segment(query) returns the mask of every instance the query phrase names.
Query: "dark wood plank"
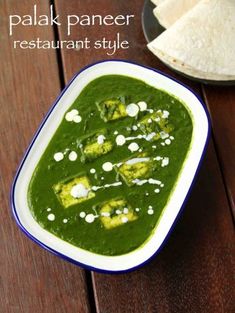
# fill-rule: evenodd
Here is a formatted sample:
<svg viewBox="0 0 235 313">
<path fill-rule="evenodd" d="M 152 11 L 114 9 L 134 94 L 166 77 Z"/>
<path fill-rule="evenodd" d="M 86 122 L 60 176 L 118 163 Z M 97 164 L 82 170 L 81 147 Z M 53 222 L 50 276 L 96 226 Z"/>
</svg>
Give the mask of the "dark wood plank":
<svg viewBox="0 0 235 313">
<path fill-rule="evenodd" d="M 235 219 L 235 165 L 234 159 L 235 153 L 235 129 L 234 125 L 235 121 L 235 86 L 225 87 L 204 86 L 204 93 L 212 118 L 214 136 L 218 155 L 221 162 L 221 167 L 224 177 L 231 206 L 233 213 Z"/>
<path fill-rule="evenodd" d="M 49 13 L 49 1 L 15 1 L 1 0 L 0 4 L 1 18 L 1 37 L 2 43 L 0 51 L 1 62 L 0 67 L 0 105 L 1 109 L 0 118 L 0 199 L 1 207 L 0 214 L 1 218 L 0 229 L 0 248 L 1 252 L 0 265 L 0 311 L 6 313 L 35 313 L 48 312 L 53 313 L 82 312 L 90 312 L 89 308 L 84 271 L 70 264 L 65 262 L 45 251 L 32 242 L 21 233 L 12 217 L 9 201 L 9 191 L 14 174 L 26 148 L 43 117 L 58 94 L 60 90 L 59 75 L 55 51 L 29 50 L 14 50 L 8 35 L 8 14 L 29 14 L 32 10 L 33 4 L 38 4 L 39 14 Z M 53 30 L 49 27 L 36 27 L 32 29 L 18 26 L 13 38 L 29 40 L 38 37 L 45 39 L 53 39 Z"/>
<path fill-rule="evenodd" d="M 234 309 L 233 299 L 234 293 L 233 275 L 234 265 L 233 226 L 228 202 L 216 156 L 213 142 L 211 142 L 204 164 L 192 194 L 183 214 L 176 227 L 169 241 L 161 253 L 150 264 L 135 272 L 123 275 L 105 275 L 92 273 L 97 307 L 97 311 L 102 313 L 145 312 L 203 312 L 225 312 L 232 313 Z M 118 29 L 114 27 L 109 29 L 102 27 L 75 28 L 70 39 L 82 38 L 87 35 L 91 38 L 105 36 L 111 39 L 117 30 L 123 33 L 131 42 L 131 49 L 120 51 L 114 57 L 128 59 L 169 72 L 160 62 L 147 51 L 141 28 L 140 17 L 143 1 L 135 0 L 131 2 L 123 0 L 116 2 L 108 0 L 88 1 L 84 2 L 72 0 L 69 6 L 60 0 L 56 1 L 57 12 L 64 16 L 68 14 L 109 14 L 128 13 L 136 15 L 135 23 L 130 27 L 123 27 Z M 67 51 L 63 50 L 62 56 L 66 82 L 79 70 L 84 66 L 94 61 L 108 58 L 104 51 L 95 52 L 94 50 Z M 200 92 L 200 85 L 184 80 L 191 87 Z M 66 34 L 61 28 L 60 33 L 61 39 L 67 39 Z"/>
</svg>

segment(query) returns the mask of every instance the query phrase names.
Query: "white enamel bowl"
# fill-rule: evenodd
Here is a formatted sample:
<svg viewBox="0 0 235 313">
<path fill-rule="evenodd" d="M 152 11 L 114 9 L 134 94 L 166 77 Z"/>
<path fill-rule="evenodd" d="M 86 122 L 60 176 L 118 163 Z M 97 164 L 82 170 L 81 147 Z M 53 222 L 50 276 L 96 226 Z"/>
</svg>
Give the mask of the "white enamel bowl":
<svg viewBox="0 0 235 313">
<path fill-rule="evenodd" d="M 44 119 L 27 151 L 19 168 L 12 186 L 11 201 L 14 216 L 20 228 L 33 240 L 46 249 L 63 258 L 88 269 L 104 272 L 114 273 L 132 270 L 144 264 L 152 258 L 160 249 L 167 237 L 182 207 L 185 202 L 192 185 L 203 156 L 208 140 L 210 129 L 208 115 L 202 103 L 194 93 L 180 83 L 152 69 L 128 62 L 119 60 L 103 61 L 87 67 L 77 74 L 61 94 Z M 110 74 L 117 74 L 129 76 L 142 80 L 150 85 L 164 90 L 182 100 L 193 118 L 193 137 L 190 150 L 182 169 L 175 187 L 165 208 L 161 218 L 150 239 L 140 248 L 130 253 L 124 255 L 111 257 L 95 254 L 74 246 L 60 239 L 41 227 L 34 219 L 30 211 L 27 201 L 27 192 L 30 180 L 34 170 L 40 158 L 58 127 L 65 113 L 79 95 L 83 88 L 93 80 L 101 76 Z"/>
</svg>

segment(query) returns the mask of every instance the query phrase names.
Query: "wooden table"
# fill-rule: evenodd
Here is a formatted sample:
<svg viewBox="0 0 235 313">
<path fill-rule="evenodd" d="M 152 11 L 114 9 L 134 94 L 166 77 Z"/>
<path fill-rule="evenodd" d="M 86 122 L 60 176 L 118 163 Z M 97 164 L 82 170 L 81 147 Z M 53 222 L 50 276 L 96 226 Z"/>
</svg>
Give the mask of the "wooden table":
<svg viewBox="0 0 235 313">
<path fill-rule="evenodd" d="M 1 42 L 0 101 L 1 105 L 0 118 L 0 217 L 0 255 L 0 312 L 5 313 L 42 313 L 81 313 L 92 312 L 109 313 L 176 313 L 180 312 L 205 313 L 235 312 L 234 274 L 235 262 L 233 217 L 235 194 L 235 127 L 235 87 L 213 87 L 205 86 L 183 79 L 167 69 L 147 50 L 141 27 L 140 17 L 143 4 L 143 0 L 99 0 L 95 1 L 63 0 L 48 1 L 30 0 L 0 0 L 1 22 Z M 9 192 L 13 177 L 24 152 L 39 124 L 60 91 L 76 72 L 86 65 L 95 61 L 108 58 L 104 50 L 25 50 L 12 48 L 12 39 L 24 39 L 28 40 L 38 37 L 49 40 L 56 39 L 67 39 L 65 29 L 53 27 L 17 27 L 12 38 L 8 35 L 8 14 L 28 14 L 32 10 L 33 4 L 37 4 L 40 14 L 49 14 L 49 3 L 54 3 L 57 14 L 65 19 L 67 14 L 135 14 L 135 21 L 128 27 L 86 27 L 74 28 L 70 39 L 87 36 L 94 39 L 99 35 L 112 39 L 117 31 L 130 41 L 131 49 L 117 51 L 115 58 L 129 59 L 161 70 L 168 73 L 187 84 L 203 97 L 210 111 L 213 127 L 212 137 L 206 156 L 187 205 L 169 240 L 159 255 L 148 265 L 132 273 L 120 275 L 105 275 L 86 271 L 46 252 L 23 235 L 14 222 L 9 204 Z"/>
</svg>

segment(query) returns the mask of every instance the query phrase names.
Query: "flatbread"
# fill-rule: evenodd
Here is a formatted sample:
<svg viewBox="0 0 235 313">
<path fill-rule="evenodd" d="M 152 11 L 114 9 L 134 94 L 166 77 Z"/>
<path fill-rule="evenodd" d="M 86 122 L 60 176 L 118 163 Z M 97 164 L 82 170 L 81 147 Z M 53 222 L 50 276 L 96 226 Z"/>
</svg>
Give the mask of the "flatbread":
<svg viewBox="0 0 235 313">
<path fill-rule="evenodd" d="M 151 0 L 153 3 L 154 4 L 157 6 L 161 3 L 167 0 Z"/>
<path fill-rule="evenodd" d="M 179 71 L 194 77 L 211 80 L 235 80 L 235 0 L 201 0 L 197 5 L 147 46 L 158 58 L 171 67 Z"/>
<path fill-rule="evenodd" d="M 198 3 L 202 0 L 164 0 L 166 1 L 161 1 L 157 7 L 153 10 L 154 15 L 155 15 L 159 22 L 163 27 L 167 29 L 168 28 L 173 24 L 181 17 L 191 9 Z"/>
</svg>

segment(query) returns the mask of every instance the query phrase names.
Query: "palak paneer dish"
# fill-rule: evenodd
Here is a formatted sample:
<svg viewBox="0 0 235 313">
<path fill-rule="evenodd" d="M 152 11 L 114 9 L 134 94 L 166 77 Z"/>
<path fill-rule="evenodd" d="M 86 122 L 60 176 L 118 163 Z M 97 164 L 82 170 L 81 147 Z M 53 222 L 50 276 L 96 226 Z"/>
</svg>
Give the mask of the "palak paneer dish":
<svg viewBox="0 0 235 313">
<path fill-rule="evenodd" d="M 75 246 L 98 254 L 112 256 L 125 254 L 139 248 L 150 238 L 160 219 L 162 213 L 173 190 L 191 145 L 193 125 L 190 113 L 182 102 L 175 97 L 162 90 L 157 89 L 139 80 L 130 77 L 118 75 L 106 75 L 95 79 L 86 86 L 65 114 L 59 126 L 42 156 L 32 176 L 28 191 L 28 203 L 34 218 L 43 228 L 65 241 Z"/>
</svg>

